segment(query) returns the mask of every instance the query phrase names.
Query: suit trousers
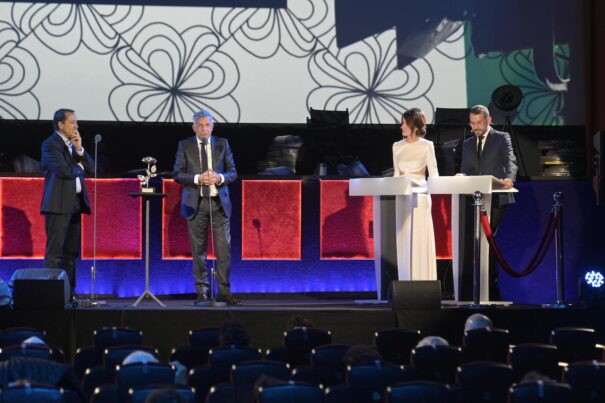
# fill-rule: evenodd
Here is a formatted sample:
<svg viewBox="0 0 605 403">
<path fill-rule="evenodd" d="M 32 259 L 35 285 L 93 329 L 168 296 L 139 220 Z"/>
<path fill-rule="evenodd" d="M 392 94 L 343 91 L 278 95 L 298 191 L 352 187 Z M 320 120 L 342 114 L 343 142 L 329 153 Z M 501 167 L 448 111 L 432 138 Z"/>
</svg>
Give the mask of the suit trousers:
<svg viewBox="0 0 605 403">
<path fill-rule="evenodd" d="M 205 294 L 209 287 L 207 259 L 208 245 L 208 231 L 209 223 L 212 222 L 212 231 L 214 250 L 216 257 L 216 271 L 218 286 L 218 296 L 224 296 L 230 293 L 231 246 L 230 241 L 230 219 L 225 213 L 218 197 L 206 197 L 199 200 L 196 212 L 193 218 L 187 221 L 189 237 L 193 259 L 193 270 L 194 284 L 197 294 Z"/>
<path fill-rule="evenodd" d="M 472 196 L 461 196 L 461 217 L 462 229 L 461 240 L 462 240 L 460 261 L 462 262 L 460 269 L 460 282 L 459 284 L 460 300 L 465 301 L 473 301 L 473 281 L 474 239 L 474 214 L 473 200 Z M 500 300 L 499 277 L 498 265 L 494 255 L 490 249 L 489 258 L 489 293 L 491 302 Z M 495 196 L 492 201 L 492 206 L 490 216 L 490 226 L 495 236 L 496 235 L 498 227 L 505 213 L 506 205 L 500 206 Z M 482 231 L 481 237 L 484 236 Z"/>
<path fill-rule="evenodd" d="M 47 238 L 44 263 L 44 268 L 57 268 L 65 270 L 70 282 L 71 292 L 73 298 L 76 286 L 76 260 L 79 256 L 81 235 L 81 221 L 82 205 L 81 194 L 74 194 L 75 200 L 72 210 L 66 214 L 61 214 L 45 213 L 45 229 Z"/>
</svg>

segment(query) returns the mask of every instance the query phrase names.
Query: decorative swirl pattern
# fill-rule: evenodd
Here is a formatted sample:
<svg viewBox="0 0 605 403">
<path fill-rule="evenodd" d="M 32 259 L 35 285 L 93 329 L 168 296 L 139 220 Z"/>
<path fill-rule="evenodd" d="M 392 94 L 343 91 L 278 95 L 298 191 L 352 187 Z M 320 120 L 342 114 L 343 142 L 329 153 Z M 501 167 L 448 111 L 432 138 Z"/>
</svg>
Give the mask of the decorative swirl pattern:
<svg viewBox="0 0 605 403">
<path fill-rule="evenodd" d="M 24 119 L 40 119 L 40 104 L 37 98 L 31 91 L 39 80 L 40 70 L 38 63 L 33 54 L 19 46 L 20 40 L 19 34 L 8 22 L 0 21 L 0 114 L 3 118 Z"/>
<path fill-rule="evenodd" d="M 472 50 L 472 47 L 469 40 L 468 42 L 461 52 L 459 46 L 454 46 L 460 41 L 464 41 L 464 37 L 470 23 L 466 22 L 464 23 L 459 23 L 458 29 L 444 41 L 437 45 L 435 49 L 439 53 L 449 59 L 457 61 L 466 59 Z"/>
<path fill-rule="evenodd" d="M 113 55 L 111 61 L 112 71 L 121 84 L 114 88 L 109 95 L 109 102 L 112 113 L 119 120 L 133 120 L 174 122 L 189 121 L 193 113 L 200 109 L 209 109 L 219 121 L 239 122 L 240 106 L 231 94 L 239 83 L 239 71 L 235 62 L 230 56 L 218 50 L 219 44 L 219 37 L 207 27 L 199 26 L 191 27 L 179 33 L 171 26 L 161 23 L 153 23 L 144 27 L 135 37 L 130 45 L 119 48 Z"/>
<path fill-rule="evenodd" d="M 233 9 L 215 8 L 212 12 L 212 25 L 215 31 L 221 36 L 222 40 L 232 39 L 236 41 L 240 47 L 256 57 L 265 59 L 274 56 L 281 49 L 290 55 L 296 57 L 306 57 L 315 50 L 318 37 L 328 32 L 333 25 L 327 21 L 328 7 L 325 0 L 308 0 L 304 2 L 296 2 L 286 9 L 259 9 L 253 8 Z"/>
<path fill-rule="evenodd" d="M 515 124 L 536 125 L 560 125 L 564 123 L 561 115 L 564 105 L 565 86 L 554 88 L 548 83 L 543 82 L 536 76 L 533 63 L 533 56 L 531 50 L 507 52 L 500 60 L 500 71 L 507 83 L 516 85 L 521 89 L 524 95 L 523 101 L 519 107 L 519 112 L 515 120 Z M 566 72 L 564 57 L 562 56 L 557 58 L 560 71 Z"/>
<path fill-rule="evenodd" d="M 350 120 L 354 123 L 372 123 L 399 122 L 402 112 L 411 107 L 419 107 L 428 112 L 427 119 L 432 120 L 433 105 L 426 95 L 433 85 L 433 72 L 429 63 L 424 59 L 419 59 L 402 70 L 397 68 L 395 36 L 393 30 L 339 50 L 336 55 L 324 50 L 314 53 L 309 62 L 309 71 L 317 86 L 307 97 L 307 107 L 330 110 L 349 110 Z"/>
<path fill-rule="evenodd" d="M 140 20 L 143 14 L 143 6 L 113 6 L 78 4 L 22 3 L 16 3 L 12 5 L 11 13 L 13 24 L 25 35 L 33 34 L 49 49 L 59 54 L 68 55 L 75 53 L 83 43 L 90 51 L 99 54 L 106 54 L 115 50 L 119 44 L 121 35 L 134 27 Z"/>
</svg>

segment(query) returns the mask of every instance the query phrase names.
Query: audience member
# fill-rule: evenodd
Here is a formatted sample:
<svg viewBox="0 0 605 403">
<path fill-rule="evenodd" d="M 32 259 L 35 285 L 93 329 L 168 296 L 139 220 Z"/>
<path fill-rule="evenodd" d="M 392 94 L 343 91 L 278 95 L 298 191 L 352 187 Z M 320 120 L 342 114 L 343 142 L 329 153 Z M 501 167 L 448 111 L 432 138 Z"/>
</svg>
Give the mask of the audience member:
<svg viewBox="0 0 605 403">
<path fill-rule="evenodd" d="M 308 319 L 302 316 L 294 316 L 289 319 L 287 326 L 288 326 L 288 330 L 292 330 L 302 328 L 312 328 L 313 326 L 312 322 Z"/>
<path fill-rule="evenodd" d="M 145 403 L 187 403 L 187 399 L 179 391 L 172 387 L 163 387 L 153 392 L 146 397 Z"/>
<path fill-rule="evenodd" d="M 493 326 L 491 319 L 485 315 L 479 313 L 475 313 L 467 318 L 464 327 L 464 331 L 467 332 L 467 331 L 482 328 L 492 328 Z"/>
<path fill-rule="evenodd" d="M 85 396 L 81 387 L 80 383 L 71 366 L 53 361 L 30 357 L 18 356 L 14 356 L 0 362 L 0 388 L 13 384 L 20 384 L 26 382 L 37 384 L 61 387 L 68 389 L 76 393 L 82 401 L 86 400 Z"/>
<path fill-rule="evenodd" d="M 248 347 L 250 342 L 249 336 L 247 332 L 240 323 L 234 320 L 231 320 L 224 322 L 220 330 L 219 340 L 220 346 L 228 346 L 240 348 L 244 347 Z"/>
<path fill-rule="evenodd" d="M 441 337 L 437 336 L 426 336 L 417 343 L 416 348 L 428 346 L 432 346 L 434 348 L 438 346 L 449 346 L 449 345 L 448 341 Z"/>
<path fill-rule="evenodd" d="M 537 371 L 532 371 L 525 374 L 519 383 L 519 384 L 523 384 L 535 382 L 543 382 L 541 383 L 556 382 L 553 380 L 549 377 Z"/>
<path fill-rule="evenodd" d="M 155 363 L 159 363 L 159 360 L 153 355 L 148 352 L 140 350 L 136 350 L 127 355 L 124 359 L 122 363 L 123 365 L 136 364 L 140 363 L 141 364 Z"/>
</svg>

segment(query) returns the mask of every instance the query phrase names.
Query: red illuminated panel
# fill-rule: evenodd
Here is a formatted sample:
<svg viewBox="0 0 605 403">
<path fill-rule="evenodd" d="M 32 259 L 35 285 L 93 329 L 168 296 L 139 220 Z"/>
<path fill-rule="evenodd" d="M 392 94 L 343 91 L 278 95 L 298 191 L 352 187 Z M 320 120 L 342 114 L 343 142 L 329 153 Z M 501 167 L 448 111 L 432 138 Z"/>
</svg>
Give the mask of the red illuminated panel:
<svg viewBox="0 0 605 403">
<path fill-rule="evenodd" d="M 321 259 L 374 259 L 373 233 L 373 203 L 372 196 L 349 196 L 349 180 L 321 180 L 320 185 L 320 255 Z"/>
<path fill-rule="evenodd" d="M 192 259 L 190 244 L 188 236 L 187 221 L 181 214 L 181 196 L 182 186 L 173 180 L 163 180 L 163 192 L 169 195 L 163 199 L 162 220 L 162 259 Z M 212 238 L 209 233 L 208 251 L 213 251 Z M 214 258 L 213 254 L 209 252 L 207 258 Z"/>
<path fill-rule="evenodd" d="M 452 259 L 451 226 L 451 195 L 440 195 L 431 195 L 432 201 L 432 214 L 436 246 L 436 253 L 437 259 Z"/>
<path fill-rule="evenodd" d="M 140 191 L 140 181 L 136 179 L 97 179 L 97 202 L 95 207 L 95 188 L 93 179 L 86 179 L 86 185 L 93 214 L 96 208 L 97 219 L 96 226 L 96 259 L 142 259 L 142 199 L 128 196 L 128 193 L 135 193 Z M 93 246 L 94 220 L 92 215 L 82 215 L 82 258 L 87 259 L 93 258 Z"/>
<path fill-rule="evenodd" d="M 242 259 L 301 259 L 301 180 L 268 180 L 264 181 L 244 180 L 242 184 Z"/>
<path fill-rule="evenodd" d="M 44 217 L 39 214 L 43 191 L 43 178 L 0 178 L 0 258 L 43 258 L 46 240 Z"/>
</svg>

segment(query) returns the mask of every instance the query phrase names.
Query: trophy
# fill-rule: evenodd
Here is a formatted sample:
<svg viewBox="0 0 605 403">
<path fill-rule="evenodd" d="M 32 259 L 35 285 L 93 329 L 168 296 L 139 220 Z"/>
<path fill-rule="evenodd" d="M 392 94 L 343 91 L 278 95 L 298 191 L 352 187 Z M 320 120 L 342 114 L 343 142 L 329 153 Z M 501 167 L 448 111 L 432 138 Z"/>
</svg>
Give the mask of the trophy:
<svg viewBox="0 0 605 403">
<path fill-rule="evenodd" d="M 145 171 L 147 175 L 136 175 L 141 182 L 141 193 L 154 193 L 155 191 L 154 187 L 149 187 L 149 180 L 152 178 L 157 176 L 157 170 L 156 166 L 157 160 L 154 158 L 149 156 L 142 159 L 141 161 L 147 164 L 147 167 Z"/>
</svg>

